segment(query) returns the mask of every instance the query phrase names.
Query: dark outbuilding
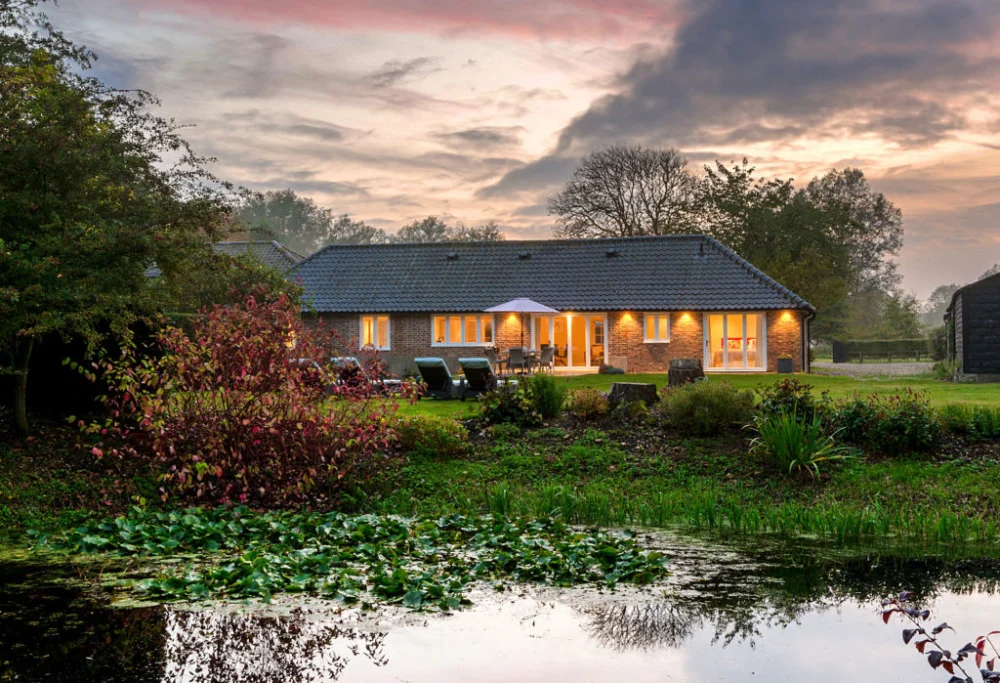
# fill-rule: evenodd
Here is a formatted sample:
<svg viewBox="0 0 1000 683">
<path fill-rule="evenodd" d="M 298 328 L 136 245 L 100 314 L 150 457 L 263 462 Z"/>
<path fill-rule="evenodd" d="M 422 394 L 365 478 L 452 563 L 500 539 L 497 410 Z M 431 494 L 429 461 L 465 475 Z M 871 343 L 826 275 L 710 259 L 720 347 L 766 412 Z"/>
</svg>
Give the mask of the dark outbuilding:
<svg viewBox="0 0 1000 683">
<path fill-rule="evenodd" d="M 945 321 L 948 326 L 949 359 L 957 363 L 959 378 L 975 381 L 1000 381 L 1000 273 L 961 288 L 954 294 L 945 316 Z"/>
</svg>

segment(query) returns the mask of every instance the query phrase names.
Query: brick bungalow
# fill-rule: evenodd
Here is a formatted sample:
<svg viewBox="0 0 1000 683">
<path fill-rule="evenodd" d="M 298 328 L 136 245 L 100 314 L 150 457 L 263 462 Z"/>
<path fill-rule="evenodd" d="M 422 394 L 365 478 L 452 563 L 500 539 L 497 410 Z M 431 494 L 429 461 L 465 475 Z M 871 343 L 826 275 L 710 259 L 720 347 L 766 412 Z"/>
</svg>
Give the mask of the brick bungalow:
<svg viewBox="0 0 1000 683">
<path fill-rule="evenodd" d="M 312 255 L 289 272 L 303 286 L 310 315 L 360 345 L 378 347 L 395 373 L 412 367 L 415 356 L 442 356 L 455 371 L 458 357 L 481 356 L 486 347 L 508 348 L 522 345 L 536 349 L 548 344 L 556 347 L 556 370 L 587 373 L 605 363 L 632 372 L 665 372 L 672 358 L 699 358 L 708 372 L 775 372 L 779 358 L 791 358 L 794 371 L 808 371 L 809 322 L 816 311 L 811 305 L 717 241 L 701 234 L 592 240 L 559 240 L 330 246 Z M 522 320 L 517 314 L 486 314 L 484 310 L 522 296 L 559 311 L 558 315 L 531 315 Z"/>
</svg>

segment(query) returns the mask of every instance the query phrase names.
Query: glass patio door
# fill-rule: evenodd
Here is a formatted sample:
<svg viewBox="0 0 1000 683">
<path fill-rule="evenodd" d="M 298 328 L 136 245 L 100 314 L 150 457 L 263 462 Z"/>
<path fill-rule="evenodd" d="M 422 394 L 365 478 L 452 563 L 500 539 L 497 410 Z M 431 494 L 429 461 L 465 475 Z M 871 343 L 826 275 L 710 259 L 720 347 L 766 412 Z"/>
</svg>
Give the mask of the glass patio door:
<svg viewBox="0 0 1000 683">
<path fill-rule="evenodd" d="M 534 316 L 532 320 L 532 345 L 538 351 L 544 346 L 551 345 L 555 347 L 554 364 L 558 367 L 579 367 L 598 366 L 605 362 L 606 352 L 606 315 L 573 315 L 566 314 L 553 316 Z"/>
<path fill-rule="evenodd" d="M 705 369 L 734 371 L 747 370 L 766 370 L 766 341 L 763 315 L 756 313 L 727 313 L 723 314 L 707 314 L 705 324 Z"/>
</svg>

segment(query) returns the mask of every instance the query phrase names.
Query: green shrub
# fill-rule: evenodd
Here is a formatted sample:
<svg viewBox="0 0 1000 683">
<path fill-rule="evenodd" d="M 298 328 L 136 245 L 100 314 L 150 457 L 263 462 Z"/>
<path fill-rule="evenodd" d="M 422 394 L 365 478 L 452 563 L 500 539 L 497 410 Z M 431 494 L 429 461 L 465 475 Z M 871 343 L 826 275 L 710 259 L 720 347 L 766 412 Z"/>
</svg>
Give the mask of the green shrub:
<svg viewBox="0 0 1000 683">
<path fill-rule="evenodd" d="M 636 399 L 630 401 L 621 403 L 617 405 L 614 411 L 615 415 L 626 421 L 637 423 L 646 422 L 650 416 L 650 411 L 644 400 Z"/>
<path fill-rule="evenodd" d="M 846 458 L 846 447 L 836 445 L 833 436 L 826 434 L 820 417 L 814 414 L 812 418 L 807 420 L 791 412 L 782 412 L 776 415 L 757 416 L 753 425 L 758 435 L 752 439 L 750 447 L 752 453 L 762 456 L 767 463 L 785 473 L 791 473 L 804 471 L 815 477 L 819 475 L 819 463 Z"/>
<path fill-rule="evenodd" d="M 500 423 L 492 425 L 489 431 L 491 438 L 497 441 L 503 442 L 516 440 L 521 434 L 521 429 L 517 424 L 507 423 Z"/>
<path fill-rule="evenodd" d="M 721 430 L 726 430 L 744 426 L 751 420 L 754 403 L 754 397 L 751 391 L 738 389 L 728 382 L 700 381 L 664 390 L 661 402 L 661 411 L 670 425 L 683 433 L 695 436 L 709 436 Z"/>
<path fill-rule="evenodd" d="M 525 390 L 520 386 L 509 382 L 501 384 L 494 390 L 480 396 L 481 412 L 482 416 L 487 423 L 494 424 L 507 423 L 524 426 L 536 425 L 542 422 L 541 416 L 534 408 L 532 401 Z"/>
<path fill-rule="evenodd" d="M 931 407 L 926 393 L 906 389 L 892 395 L 876 394 L 863 398 L 856 397 L 837 407 L 831 415 L 831 423 L 847 440 L 866 445 L 873 451 L 890 456 L 895 456 L 910 452 L 927 452 L 937 447 L 943 434 L 942 424 L 936 411 Z"/>
<path fill-rule="evenodd" d="M 809 423 L 818 415 L 822 417 L 828 409 L 831 402 L 826 391 L 818 399 L 812 393 L 812 386 L 801 382 L 794 378 L 788 378 L 770 385 L 758 387 L 756 391 L 758 398 L 758 410 L 763 417 L 770 417 L 780 415 L 784 413 L 792 414 Z"/>
<path fill-rule="evenodd" d="M 951 381 L 955 380 L 959 366 L 956 361 L 944 360 L 936 362 L 932 365 L 931 373 L 934 378 L 938 379 Z"/>
<path fill-rule="evenodd" d="M 575 391 L 570 394 L 568 405 L 569 412 L 579 419 L 586 420 L 591 420 L 607 414 L 609 407 L 609 401 L 607 395 L 594 388 L 583 388 Z"/>
<path fill-rule="evenodd" d="M 536 373 L 526 381 L 526 391 L 531 401 L 534 410 L 545 419 L 552 419 L 561 415 L 567 396 L 567 388 L 565 383 L 552 375 L 543 373 Z"/>
<path fill-rule="evenodd" d="M 949 404 L 938 410 L 943 428 L 950 433 L 972 440 L 984 440 L 1000 438 L 1000 408 L 977 405 Z"/>
<path fill-rule="evenodd" d="M 455 420 L 433 416 L 411 416 L 399 419 L 397 430 L 400 445 L 404 452 L 414 455 L 430 457 L 456 457 L 465 454 L 468 446 L 469 438 L 468 430 Z"/>
</svg>

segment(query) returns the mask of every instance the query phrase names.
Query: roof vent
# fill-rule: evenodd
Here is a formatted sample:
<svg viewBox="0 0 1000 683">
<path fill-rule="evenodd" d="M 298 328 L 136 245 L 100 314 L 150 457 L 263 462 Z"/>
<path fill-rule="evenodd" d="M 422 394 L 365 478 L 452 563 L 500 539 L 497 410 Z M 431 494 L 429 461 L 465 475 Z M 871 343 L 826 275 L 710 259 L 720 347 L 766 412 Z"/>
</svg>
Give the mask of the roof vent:
<svg viewBox="0 0 1000 683">
<path fill-rule="evenodd" d="M 605 253 L 606 257 L 610 258 L 619 256 L 619 250 L 616 248 L 608 248 Z"/>
<path fill-rule="evenodd" d="M 703 258 L 706 256 L 705 249 L 705 243 L 703 240 L 699 240 L 699 248 L 698 257 Z"/>
<path fill-rule="evenodd" d="M 518 255 L 518 259 L 523 260 L 530 259 L 531 257 L 531 253 L 527 251 L 521 251 Z"/>
<path fill-rule="evenodd" d="M 458 260 L 459 256 L 457 252 L 448 252 L 446 255 L 447 260 L 451 261 Z"/>
</svg>

